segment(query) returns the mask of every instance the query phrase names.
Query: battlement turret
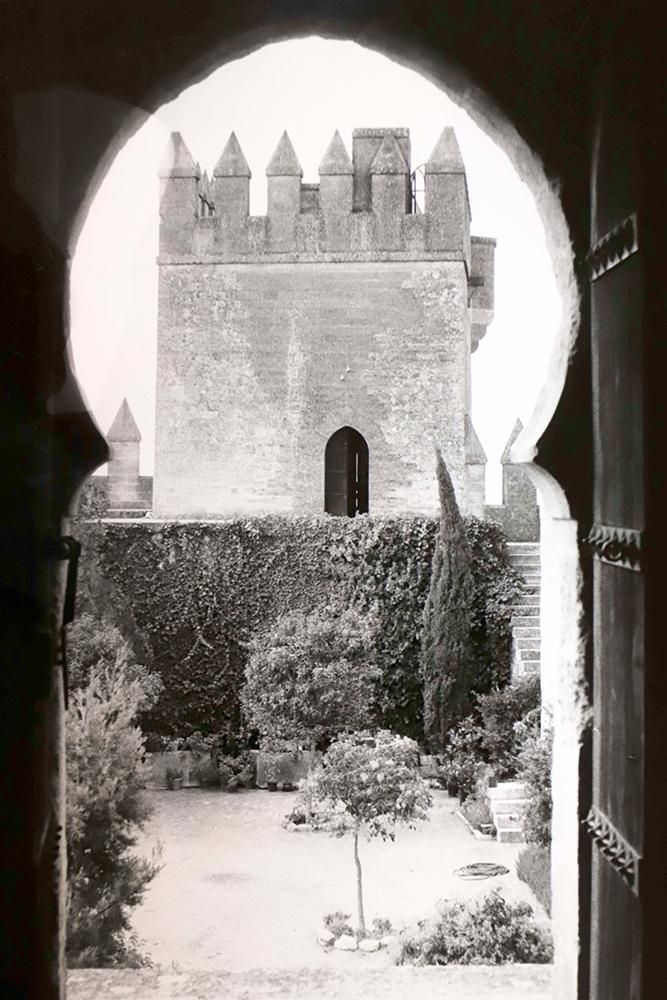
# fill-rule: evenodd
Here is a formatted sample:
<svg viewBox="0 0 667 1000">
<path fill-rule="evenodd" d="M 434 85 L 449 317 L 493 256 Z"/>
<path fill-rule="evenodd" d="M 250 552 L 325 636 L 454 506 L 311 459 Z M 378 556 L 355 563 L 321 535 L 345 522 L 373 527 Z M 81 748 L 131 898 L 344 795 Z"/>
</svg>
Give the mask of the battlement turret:
<svg viewBox="0 0 667 1000">
<path fill-rule="evenodd" d="M 230 134 L 209 181 L 189 152 L 179 132 L 172 134 L 160 167 L 161 189 L 160 256 L 164 263 L 181 260 L 216 263 L 237 262 L 328 260 L 388 260 L 463 260 L 470 283 L 470 306 L 475 310 L 473 346 L 492 316 L 493 241 L 472 239 L 465 168 L 453 128 L 446 127 L 425 166 L 425 211 L 421 214 L 413 204 L 410 139 L 407 128 L 354 129 L 351 157 L 339 132 L 335 132 L 319 165 L 319 183 L 304 183 L 302 167 L 288 134 L 284 131 L 266 168 L 268 200 L 266 216 L 249 216 L 250 169 L 235 133 Z"/>
</svg>

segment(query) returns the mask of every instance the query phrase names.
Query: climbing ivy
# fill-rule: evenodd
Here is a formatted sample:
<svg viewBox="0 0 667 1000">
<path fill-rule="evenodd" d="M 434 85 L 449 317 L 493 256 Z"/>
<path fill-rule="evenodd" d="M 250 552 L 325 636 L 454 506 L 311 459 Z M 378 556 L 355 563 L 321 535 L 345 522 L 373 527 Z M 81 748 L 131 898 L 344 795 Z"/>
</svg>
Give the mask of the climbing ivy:
<svg viewBox="0 0 667 1000">
<path fill-rule="evenodd" d="M 203 522 L 78 522 L 76 532 L 83 544 L 79 608 L 116 623 L 139 659 L 162 677 L 164 691 L 144 722 L 145 730 L 166 736 L 223 733 L 232 744 L 243 727 L 239 696 L 251 637 L 291 610 L 309 611 L 332 601 L 345 603 L 363 613 L 372 612 L 378 622 L 376 660 L 382 675 L 379 715 L 382 726 L 417 739 L 422 739 L 422 695 L 419 664 L 423 609 L 429 587 L 437 520 L 425 517 L 360 517 L 354 518 L 265 516 Z"/>
</svg>

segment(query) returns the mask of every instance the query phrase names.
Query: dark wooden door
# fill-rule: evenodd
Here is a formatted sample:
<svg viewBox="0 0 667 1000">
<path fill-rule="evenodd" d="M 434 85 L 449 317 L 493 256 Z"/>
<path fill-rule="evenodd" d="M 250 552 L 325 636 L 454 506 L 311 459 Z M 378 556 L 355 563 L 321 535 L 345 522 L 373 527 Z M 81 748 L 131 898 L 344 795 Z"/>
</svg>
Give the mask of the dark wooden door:
<svg viewBox="0 0 667 1000">
<path fill-rule="evenodd" d="M 615 66 L 610 54 L 601 73 L 596 100 L 596 126 L 592 171 L 591 247 L 588 260 L 591 306 L 595 476 L 594 523 L 588 539 L 594 554 L 593 579 L 593 660 L 594 674 L 593 803 L 585 824 L 593 840 L 590 993 L 592 1000 L 640 1000 L 643 994 L 642 954 L 643 948 L 642 862 L 645 828 L 645 701 L 646 697 L 645 584 L 642 560 L 645 523 L 645 492 L 642 263 L 639 230 L 639 194 L 637 114 L 626 65 Z"/>
<path fill-rule="evenodd" d="M 354 516 L 358 513 L 368 513 L 368 471 L 369 467 L 368 448 L 362 435 L 350 427 L 343 427 L 328 440 L 325 452 L 325 511 L 333 515 L 342 516 Z"/>
</svg>

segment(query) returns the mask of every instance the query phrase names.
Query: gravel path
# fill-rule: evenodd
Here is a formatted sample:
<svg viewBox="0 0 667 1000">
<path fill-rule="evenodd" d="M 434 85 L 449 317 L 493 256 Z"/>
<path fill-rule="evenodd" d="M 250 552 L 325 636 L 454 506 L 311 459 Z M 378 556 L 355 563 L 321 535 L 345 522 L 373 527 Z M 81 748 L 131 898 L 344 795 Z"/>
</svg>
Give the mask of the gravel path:
<svg viewBox="0 0 667 1000">
<path fill-rule="evenodd" d="M 344 970 L 304 969 L 275 971 L 257 970 L 238 973 L 185 973 L 177 975 L 159 974 L 141 970 L 87 970 L 70 972 L 68 979 L 67 1000 L 207 1000 L 496 1000 L 550 1000 L 550 968 L 543 966 L 519 966 L 483 967 L 467 966 L 440 968 L 397 967 L 380 970 Z"/>
<path fill-rule="evenodd" d="M 355 976 L 390 971 L 400 984 L 407 972 L 393 967 L 385 951 L 375 954 L 324 952 L 315 941 L 324 914 L 333 910 L 355 913 L 355 878 L 351 839 L 310 832 L 288 832 L 279 823 L 293 803 L 294 794 L 253 791 L 230 794 L 187 789 L 176 792 L 151 792 L 156 811 L 140 847 L 147 852 L 158 837 L 162 842 L 164 868 L 150 886 L 143 904 L 136 910 L 132 923 L 143 943 L 143 950 L 164 973 L 217 971 L 231 974 L 260 968 L 302 977 L 307 969 Z M 455 814 L 458 801 L 436 791 L 430 820 L 414 830 L 400 831 L 394 844 L 374 841 L 360 845 L 364 875 L 367 922 L 378 916 L 389 918 L 396 926 L 434 915 L 440 899 L 478 897 L 499 886 L 507 900 L 529 900 L 542 921 L 547 919 L 528 888 L 514 875 L 514 863 L 521 846 L 476 840 Z M 452 873 L 457 867 L 479 861 L 500 862 L 511 873 L 479 882 L 465 881 Z M 346 996 L 342 993 L 297 993 L 256 993 L 252 996 Z"/>
</svg>

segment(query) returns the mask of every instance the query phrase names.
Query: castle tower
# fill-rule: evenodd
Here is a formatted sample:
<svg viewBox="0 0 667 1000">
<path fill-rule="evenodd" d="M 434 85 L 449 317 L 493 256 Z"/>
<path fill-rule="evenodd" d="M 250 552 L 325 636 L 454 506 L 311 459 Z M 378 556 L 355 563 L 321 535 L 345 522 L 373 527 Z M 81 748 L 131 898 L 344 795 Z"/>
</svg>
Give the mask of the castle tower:
<svg viewBox="0 0 667 1000">
<path fill-rule="evenodd" d="M 324 222 L 327 249 L 336 250 L 344 250 L 349 243 L 350 238 L 349 234 L 353 201 L 354 168 L 338 130 L 333 136 L 318 169 L 320 179 L 319 190 L 319 201 Z"/>
<path fill-rule="evenodd" d="M 108 467 L 108 501 L 111 517 L 116 512 L 143 508 L 144 503 L 140 490 L 140 477 L 139 472 L 141 435 L 126 399 L 124 399 L 107 434 L 107 439 L 110 446 L 110 457 Z"/>
<path fill-rule="evenodd" d="M 303 173 L 288 134 L 284 131 L 266 169 L 266 174 L 268 181 L 268 227 L 270 247 L 274 250 L 283 250 L 292 246 L 294 242 L 296 222 L 301 203 L 301 180 Z"/>
<path fill-rule="evenodd" d="M 249 212 L 249 189 L 251 173 L 235 133 L 232 131 L 214 169 L 212 191 L 216 214 L 219 218 L 219 223 L 224 233 L 224 241 L 231 245 L 242 246 L 245 238 L 245 227 Z"/>
<path fill-rule="evenodd" d="M 427 243 L 429 250 L 440 251 L 447 249 L 463 252 L 466 263 L 470 264 L 470 212 L 465 168 L 454 130 L 450 127 L 445 127 L 425 167 L 425 212 L 428 219 L 427 234 Z"/>
<path fill-rule="evenodd" d="M 371 182 L 371 203 L 376 222 L 376 238 L 378 246 L 383 249 L 393 249 L 400 244 L 403 218 L 406 214 L 406 192 L 408 188 L 408 167 L 394 135 L 386 134 L 370 166 Z"/>
<path fill-rule="evenodd" d="M 540 527 L 539 508 L 536 489 L 528 473 L 519 465 L 513 463 L 511 456 L 512 446 L 524 428 L 521 421 L 517 419 L 501 456 L 502 472 L 502 505 L 485 506 L 485 516 L 500 523 L 509 539 L 514 542 L 536 542 L 540 536 Z"/>
<path fill-rule="evenodd" d="M 154 514 L 159 517 L 233 516 L 238 514 L 351 512 L 436 514 L 439 503 L 432 444 L 442 447 L 461 508 L 478 511 L 481 506 L 484 456 L 470 423 L 470 355 L 493 316 L 493 239 L 471 237 L 464 168 L 452 129 L 444 131 L 428 163 L 426 212 L 413 212 L 410 194 L 410 135 L 405 128 L 355 129 L 351 158 L 341 136 L 335 132 L 319 164 L 319 183 L 304 183 L 299 159 L 287 133 L 283 133 L 266 169 L 268 204 L 266 216 L 248 215 L 250 170 L 236 137 L 231 134 L 215 167 L 210 186 L 178 135 L 172 136 L 160 173 L 163 193 L 159 266 L 158 357 Z M 336 482 L 336 498 L 327 495 Z"/>
<path fill-rule="evenodd" d="M 191 245 L 199 212 L 200 169 L 193 159 L 180 133 L 173 131 L 159 167 L 160 187 L 160 253 L 183 253 L 188 251 Z"/>
<path fill-rule="evenodd" d="M 470 416 L 465 414 L 465 449 L 467 480 L 467 507 L 469 513 L 480 518 L 484 517 L 485 494 L 486 492 L 485 481 L 487 457 L 475 430 Z"/>
</svg>

